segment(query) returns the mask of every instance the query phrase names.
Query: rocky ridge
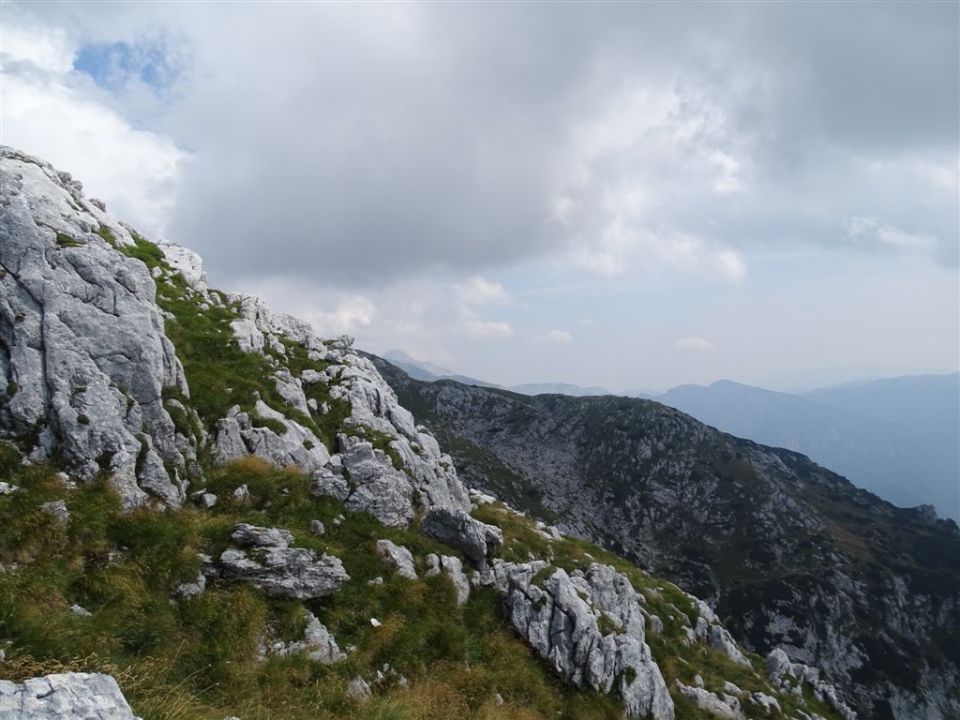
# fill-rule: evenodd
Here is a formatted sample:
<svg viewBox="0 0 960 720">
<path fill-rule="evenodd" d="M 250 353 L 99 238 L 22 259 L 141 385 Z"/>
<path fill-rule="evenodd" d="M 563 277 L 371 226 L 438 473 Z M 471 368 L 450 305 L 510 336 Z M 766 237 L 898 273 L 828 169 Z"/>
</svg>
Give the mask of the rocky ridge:
<svg viewBox="0 0 960 720">
<path fill-rule="evenodd" d="M 349 603 L 389 609 L 397 599 L 425 613 L 449 595 L 451 617 L 497 617 L 482 603 L 496 597 L 512 627 L 562 679 L 621 703 L 627 717 L 670 719 L 684 694 L 667 683 L 645 631 L 648 618 L 665 659 L 675 638 L 724 672 L 754 665 L 715 619 L 662 602 L 662 592 L 677 593 L 676 602 L 692 602 L 677 590 L 650 585 L 660 615 L 644 611 L 637 585 L 652 580 L 600 562 L 554 529 L 485 497 L 475 506 L 435 437 L 407 411 L 369 358 L 353 350 L 351 339 L 321 340 L 304 322 L 271 311 L 260 299 L 209 289 L 198 256 L 173 244 L 153 244 L 107 214 L 102 203 L 84 198 L 80 184 L 39 160 L 4 147 L 0 201 L 0 367 L 7 385 L 0 401 L 0 440 L 5 465 L 0 576 L 1 623 L 21 655 L 45 632 L 30 611 L 36 579 L 57 583 L 49 605 L 66 607 L 69 634 L 99 648 L 104 637 L 118 637 L 114 651 L 135 666 L 144 651 L 158 652 L 171 634 L 196 635 L 194 623 L 237 623 L 202 652 L 234 659 L 202 665 L 194 673 L 227 673 L 215 681 L 229 687 L 231 663 L 255 673 L 274 662 L 306 662 L 338 668 L 376 655 L 377 633 L 397 632 L 397 618 L 369 616 L 362 630 Z M 114 698 L 110 678 L 51 675 L 1 686 L 4 717 L 57 717 L 59 705 L 22 703 L 77 696 L 78 712 L 100 712 L 78 688 L 89 682 Z M 353 707 L 406 687 L 409 680 L 378 660 L 377 669 L 344 682 L 344 696 Z M 782 701 L 796 720 L 831 715 L 829 708 L 803 699 Z M 778 692 L 753 670 L 749 681 L 772 693 Z M 105 482 L 117 494 L 123 512 L 114 513 Z M 376 560 L 383 575 L 372 576 L 368 558 Z M 534 576 L 550 567 L 543 588 Z M 235 644 L 231 633 L 256 641 Z M 337 643 L 342 632 L 357 643 Z"/>
<path fill-rule="evenodd" d="M 707 600 L 739 643 L 761 654 L 781 647 L 793 662 L 818 666 L 821 676 L 838 686 L 863 717 L 940 720 L 960 715 L 960 573 L 960 534 L 953 522 L 932 520 L 921 511 L 896 508 L 795 453 L 733 438 L 655 402 L 617 397 L 577 398 L 553 395 L 527 397 L 496 389 L 461 385 L 451 381 L 423 382 L 412 379 L 383 360 L 377 364 L 406 406 L 436 431 L 469 487 L 494 494 L 547 520 L 554 519 L 563 531 L 599 543 Z M 704 628 L 716 644 L 724 645 L 723 631 Z"/>
</svg>

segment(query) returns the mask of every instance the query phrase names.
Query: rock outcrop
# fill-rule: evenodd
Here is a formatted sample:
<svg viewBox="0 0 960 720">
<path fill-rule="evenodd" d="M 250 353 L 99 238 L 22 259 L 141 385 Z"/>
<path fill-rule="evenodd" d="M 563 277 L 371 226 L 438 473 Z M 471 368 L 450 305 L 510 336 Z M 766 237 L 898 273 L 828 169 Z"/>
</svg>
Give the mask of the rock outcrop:
<svg viewBox="0 0 960 720">
<path fill-rule="evenodd" d="M 196 449 L 192 441 L 178 431 L 164 403 L 164 393 L 190 396 L 183 369 L 164 330 L 164 319 L 155 301 L 156 287 L 145 264 L 117 250 L 135 246 L 135 238 L 128 229 L 83 196 L 81 184 L 42 161 L 5 147 L 0 152 L 0 376 L 7 390 L 0 397 L 0 438 L 16 439 L 28 449 L 35 462 L 57 455 L 77 478 L 84 481 L 106 471 L 129 508 L 154 498 L 174 507 L 182 503 L 188 476 L 194 471 Z"/>
<path fill-rule="evenodd" d="M 421 532 L 463 552 L 476 566 L 483 573 L 489 568 L 489 563 L 495 556 L 503 541 L 503 531 L 498 527 L 480 522 L 462 510 L 454 510 L 444 507 L 429 508 L 421 522 Z"/>
<path fill-rule="evenodd" d="M 856 720 L 858 714 L 845 703 L 836 687 L 822 679 L 819 669 L 797 662 L 792 662 L 783 649 L 775 648 L 767 657 L 765 662 L 768 678 L 773 686 L 784 692 L 801 692 L 804 684 L 808 686 L 816 698 L 825 702 L 846 720 Z"/>
<path fill-rule="evenodd" d="M 0 717 L 4 720 L 47 720 L 75 718 L 79 720 L 138 720 L 123 695 L 115 680 L 110 675 L 81 673 L 64 673 L 32 678 L 22 683 L 15 683 L 0 679 Z"/>
<path fill-rule="evenodd" d="M 219 559 L 219 576 L 226 581 L 240 581 L 250 583 L 270 596 L 303 600 L 325 597 L 339 589 L 349 578 L 339 559 L 326 554 L 319 554 L 310 549 L 289 547 L 294 538 L 289 531 L 273 528 L 264 528 L 240 523 L 230 537 L 240 547 L 224 550 Z"/>
<path fill-rule="evenodd" d="M 674 705 L 662 676 L 645 642 L 643 617 L 639 598 L 627 578 L 608 566 L 592 564 L 585 574 L 578 571 L 569 575 L 562 569 L 556 569 L 547 577 L 538 577 L 550 567 L 542 561 L 520 564 L 497 562 L 494 567 L 496 585 L 502 594 L 506 612 L 515 629 L 566 681 L 606 693 L 616 690 L 622 698 L 627 716 L 633 718 L 674 719 Z M 601 622 L 613 626 L 607 633 L 600 630 Z"/>
</svg>

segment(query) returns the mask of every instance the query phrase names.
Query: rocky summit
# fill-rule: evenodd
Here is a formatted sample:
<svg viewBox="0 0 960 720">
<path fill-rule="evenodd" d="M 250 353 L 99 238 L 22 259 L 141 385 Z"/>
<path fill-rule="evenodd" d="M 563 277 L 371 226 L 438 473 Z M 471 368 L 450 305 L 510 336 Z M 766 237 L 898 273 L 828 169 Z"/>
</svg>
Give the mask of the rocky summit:
<svg viewBox="0 0 960 720">
<path fill-rule="evenodd" d="M 72 718 L 407 719 L 781 718 L 948 717 L 956 708 L 955 656 L 948 653 L 956 628 L 955 556 L 943 555 L 956 530 L 891 509 L 796 456 L 733 440 L 659 406 L 593 407 L 571 414 L 566 405 L 455 385 L 416 386 L 353 348 L 351 338 L 322 338 L 294 317 L 272 312 L 260 299 L 209 288 L 198 256 L 175 244 L 150 242 L 83 194 L 81 183 L 38 159 L 4 147 L 0 159 L 0 499 L 0 719 Z M 889 649 L 888 663 L 910 662 L 898 680 L 881 659 Z M 801 583 L 800 557 L 817 573 Z"/>
</svg>

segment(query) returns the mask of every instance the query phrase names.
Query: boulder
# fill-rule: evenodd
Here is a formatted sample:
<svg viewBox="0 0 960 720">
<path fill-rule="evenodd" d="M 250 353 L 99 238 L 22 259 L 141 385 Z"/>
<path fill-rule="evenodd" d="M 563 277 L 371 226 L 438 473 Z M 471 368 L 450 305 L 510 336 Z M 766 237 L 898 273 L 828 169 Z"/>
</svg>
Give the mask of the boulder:
<svg viewBox="0 0 960 720">
<path fill-rule="evenodd" d="M 106 720 L 138 720 L 112 677 L 104 674 L 76 673 L 62 673 L 33 678 L 19 684 L 0 679 L 0 716 L 5 720 L 55 720 L 70 718 Z"/>
<path fill-rule="evenodd" d="M 416 580 L 418 576 L 416 572 L 412 554 L 407 548 L 395 544 L 389 540 L 382 539 L 377 541 L 376 550 L 377 556 L 384 560 L 387 564 L 395 570 L 396 574 L 407 579 Z"/>
<path fill-rule="evenodd" d="M 270 596 L 303 600 L 330 596 L 350 579 L 338 558 L 325 554 L 320 554 L 310 549 L 288 547 L 293 537 L 287 530 L 242 524 L 237 526 L 231 537 L 241 548 L 231 548 L 222 553 L 219 560 L 220 575 L 224 580 L 250 583 Z"/>
<path fill-rule="evenodd" d="M 420 528 L 422 533 L 462 552 L 481 570 L 486 569 L 503 543 L 503 533 L 500 528 L 482 522 L 473 518 L 463 510 L 440 507 L 433 507 L 428 509 L 423 518 Z"/>
</svg>

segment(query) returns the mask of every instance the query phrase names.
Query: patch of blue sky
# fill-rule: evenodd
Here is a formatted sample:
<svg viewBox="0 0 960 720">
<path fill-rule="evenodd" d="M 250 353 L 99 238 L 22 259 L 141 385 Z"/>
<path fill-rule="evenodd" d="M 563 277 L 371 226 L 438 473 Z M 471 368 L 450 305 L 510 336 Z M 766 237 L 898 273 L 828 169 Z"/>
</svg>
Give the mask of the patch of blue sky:
<svg viewBox="0 0 960 720">
<path fill-rule="evenodd" d="M 88 74 L 100 86 L 111 91 L 117 91 L 133 79 L 138 79 L 158 93 L 164 92 L 176 79 L 180 71 L 170 60 L 163 41 L 132 43 L 122 42 L 91 44 L 81 48 L 74 61 L 74 70 Z"/>
</svg>

